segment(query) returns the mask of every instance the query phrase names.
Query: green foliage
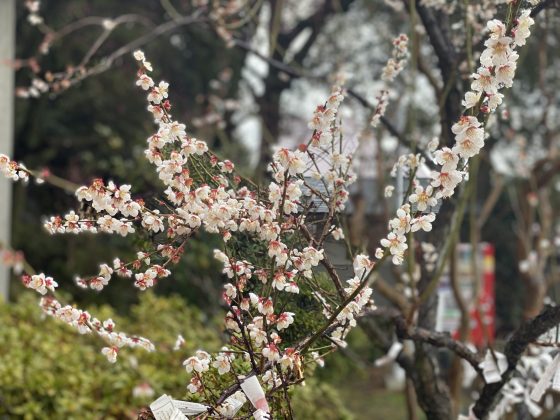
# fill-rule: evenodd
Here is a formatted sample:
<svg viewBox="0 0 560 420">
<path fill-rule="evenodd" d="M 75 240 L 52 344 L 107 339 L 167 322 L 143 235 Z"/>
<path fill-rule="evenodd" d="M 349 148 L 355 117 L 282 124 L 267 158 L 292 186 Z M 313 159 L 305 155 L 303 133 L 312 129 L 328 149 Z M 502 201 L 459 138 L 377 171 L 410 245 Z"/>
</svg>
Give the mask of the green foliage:
<svg viewBox="0 0 560 420">
<path fill-rule="evenodd" d="M 301 419 L 343 420 L 350 420 L 354 418 L 350 412 L 345 409 L 342 401 L 339 395 L 330 385 L 313 380 L 311 380 L 304 386 L 300 386 L 294 394 L 292 401 L 292 407 L 296 418 Z"/>
<path fill-rule="evenodd" d="M 91 311 L 101 319 L 113 317 L 119 330 L 150 337 L 155 343 L 157 351 L 151 354 L 141 350 L 124 349 L 119 353 L 119 363 L 110 364 L 100 352 L 103 343 L 94 337 L 78 335 L 73 329 L 53 319 L 42 319 L 35 296 L 25 294 L 17 304 L 0 305 L 0 353 L 0 414 L 29 419 L 35 418 L 48 419 L 88 419 L 135 418 L 136 410 L 151 401 L 133 397 L 133 388 L 146 382 L 153 388 L 155 397 L 167 392 L 177 398 L 185 398 L 188 376 L 182 367 L 182 361 L 202 344 L 210 350 L 219 347 L 218 337 L 214 329 L 205 327 L 200 312 L 185 305 L 181 298 L 160 298 L 147 293 L 142 295 L 139 304 L 133 307 L 131 319 L 122 319 L 115 317 L 113 309 L 105 306 Z M 175 353 L 172 349 L 177 334 L 182 334 L 186 341 L 185 346 Z"/>
<path fill-rule="evenodd" d="M 186 390 L 189 378 L 181 363 L 199 348 L 215 352 L 220 346 L 218 329 L 206 320 L 200 311 L 188 305 L 179 297 L 160 297 L 148 292 L 141 294 L 139 303 L 132 307 L 130 318 L 119 317 L 108 305 L 91 309 L 91 313 L 100 319 L 114 318 L 117 330 L 150 338 L 156 346 L 157 352 L 148 353 L 140 349 L 122 349 L 117 364 L 110 364 L 100 352 L 103 342 L 93 336 L 77 334 L 75 330 L 53 319 L 43 317 L 33 294 L 23 294 L 15 304 L 0 304 L 0 412 L 0 418 L 47 419 L 113 419 L 136 418 L 138 409 L 147 405 L 161 394 L 167 393 L 178 399 L 194 399 Z M 349 419 L 348 414 L 330 386 L 311 379 L 306 386 L 299 386 L 294 389 L 293 407 L 298 419 Z M 155 391 L 153 397 L 133 397 L 133 388 L 146 383 Z M 187 341 L 179 351 L 172 351 L 178 333 Z"/>
</svg>

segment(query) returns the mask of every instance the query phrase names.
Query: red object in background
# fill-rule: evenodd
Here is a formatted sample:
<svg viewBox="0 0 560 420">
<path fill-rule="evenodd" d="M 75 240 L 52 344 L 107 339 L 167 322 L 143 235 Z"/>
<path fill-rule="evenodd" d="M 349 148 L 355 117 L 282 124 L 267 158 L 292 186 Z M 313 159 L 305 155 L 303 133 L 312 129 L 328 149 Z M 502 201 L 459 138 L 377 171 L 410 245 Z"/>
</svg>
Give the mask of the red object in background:
<svg viewBox="0 0 560 420">
<path fill-rule="evenodd" d="M 470 331 L 468 341 L 478 347 L 484 347 L 488 344 L 493 342 L 495 335 L 495 293 L 494 246 L 488 243 L 479 243 L 476 262 L 476 270 L 481 283 L 475 284 L 475 274 L 473 269 L 472 248 L 470 244 L 461 243 L 456 246 L 456 277 L 458 288 L 464 302 L 468 307 L 470 316 Z M 458 334 L 461 317 L 461 312 L 455 298 L 450 282 L 449 266 L 442 277 L 438 290 L 438 306 L 436 322 L 436 330 L 449 332 L 457 340 Z"/>
<path fill-rule="evenodd" d="M 493 343 L 495 335 L 495 291 L 494 248 L 491 244 L 483 243 L 479 251 L 482 259 L 481 286 L 477 302 L 471 310 L 471 326 L 470 341 L 478 347 Z"/>
</svg>

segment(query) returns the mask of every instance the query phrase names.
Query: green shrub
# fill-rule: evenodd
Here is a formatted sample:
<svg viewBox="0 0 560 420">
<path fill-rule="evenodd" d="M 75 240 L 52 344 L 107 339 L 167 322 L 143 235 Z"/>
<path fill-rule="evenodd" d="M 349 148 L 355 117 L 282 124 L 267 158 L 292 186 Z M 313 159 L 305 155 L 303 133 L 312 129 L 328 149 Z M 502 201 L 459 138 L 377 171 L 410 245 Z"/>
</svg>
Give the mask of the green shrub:
<svg viewBox="0 0 560 420">
<path fill-rule="evenodd" d="M 310 379 L 305 386 L 300 386 L 296 388 L 292 401 L 292 406 L 296 419 L 346 420 L 350 420 L 354 418 L 350 412 L 345 409 L 342 401 L 338 393 L 328 384 L 319 382 L 315 379 Z"/>
<path fill-rule="evenodd" d="M 200 312 L 186 306 L 180 298 L 159 298 L 150 293 L 142 294 L 140 304 L 133 307 L 131 319 L 121 319 L 107 306 L 90 311 L 101 319 L 111 317 L 116 321 L 117 329 L 136 334 L 148 335 L 156 345 L 158 351 L 150 354 L 141 350 L 122 349 L 119 363 L 110 364 L 100 352 L 103 343 L 94 337 L 78 335 L 73 329 L 51 318 L 43 319 L 35 297 L 31 295 L 24 296 L 18 303 L 0 306 L 0 414 L 29 419 L 37 418 L 70 419 L 103 419 L 135 417 L 137 407 L 144 405 L 165 392 L 180 398 L 185 396 L 188 377 L 182 366 L 182 361 L 202 343 L 208 348 L 218 348 L 219 342 L 215 330 L 204 326 Z M 146 382 L 154 389 L 154 398 L 133 398 L 133 388 Z M 185 346 L 176 352 L 172 350 L 177 334 L 182 334 L 186 341 Z"/>
<path fill-rule="evenodd" d="M 24 294 L 16 303 L 0 304 L 0 418 L 47 419 L 116 419 L 135 418 L 139 408 L 147 405 L 161 394 L 166 393 L 178 399 L 189 399 L 186 388 L 189 378 L 181 362 L 199 348 L 216 351 L 220 346 L 219 330 L 205 319 L 200 311 L 187 305 L 180 297 L 158 297 L 151 293 L 142 293 L 139 304 L 132 308 L 130 318 L 118 317 L 110 307 L 91 308 L 91 313 L 100 319 L 113 318 L 117 330 L 149 337 L 156 346 L 157 352 L 148 353 L 139 349 L 123 349 L 119 354 L 119 362 L 111 365 L 100 352 L 103 342 L 93 336 L 77 334 L 74 329 L 53 319 L 43 317 L 34 294 Z M 306 387 L 297 387 L 294 391 L 294 410 L 298 419 L 343 419 L 348 417 L 332 389 L 311 379 Z M 133 389 L 147 383 L 153 390 L 153 396 L 133 397 Z M 172 351 L 178 333 L 185 337 L 186 343 L 179 351 Z"/>
</svg>

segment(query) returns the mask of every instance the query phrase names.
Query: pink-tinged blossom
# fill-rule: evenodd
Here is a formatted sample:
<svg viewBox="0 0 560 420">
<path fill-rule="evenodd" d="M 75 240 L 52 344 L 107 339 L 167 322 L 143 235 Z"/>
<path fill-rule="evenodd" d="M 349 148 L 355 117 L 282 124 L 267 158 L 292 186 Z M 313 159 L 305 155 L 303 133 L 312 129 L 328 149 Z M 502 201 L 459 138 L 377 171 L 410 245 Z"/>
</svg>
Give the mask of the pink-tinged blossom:
<svg viewBox="0 0 560 420">
<path fill-rule="evenodd" d="M 24 285 L 28 288 L 35 290 L 42 295 L 44 295 L 49 291 L 54 292 L 56 287 L 58 287 L 58 283 L 51 277 L 46 277 L 44 273 L 39 273 L 41 274 L 31 276 L 25 275 L 21 278 Z"/>
<path fill-rule="evenodd" d="M 481 55 L 480 60 L 481 64 L 486 67 L 491 67 L 505 64 L 509 62 L 509 57 L 512 52 L 511 46 L 512 39 L 509 37 L 503 36 L 505 37 L 491 38 L 485 41 L 486 48 Z"/>
<path fill-rule="evenodd" d="M 192 371 L 200 373 L 207 371 L 209 369 L 210 359 L 209 357 L 205 357 L 201 358 L 196 356 L 191 356 L 183 362 L 187 372 L 191 373 Z"/>
<path fill-rule="evenodd" d="M 110 346 L 112 347 L 104 347 L 101 351 L 102 354 L 106 356 L 107 360 L 111 363 L 116 363 L 119 349 L 115 346 Z"/>
<path fill-rule="evenodd" d="M 432 180 L 431 185 L 435 188 L 441 187 L 436 194 L 436 198 L 448 197 L 452 195 L 457 185 L 461 182 L 462 178 L 462 173 L 456 170 L 446 170 L 448 171 L 436 172 L 432 172 L 431 176 Z"/>
<path fill-rule="evenodd" d="M 442 166 L 442 171 L 456 170 L 459 160 L 458 154 L 451 149 L 446 147 L 443 148 L 435 152 L 435 162 Z"/>
<path fill-rule="evenodd" d="M 280 330 L 288 328 L 294 321 L 294 316 L 295 314 L 291 312 L 282 312 L 278 317 L 276 322 L 276 326 L 278 330 Z"/>
<path fill-rule="evenodd" d="M 260 298 L 257 307 L 260 314 L 267 316 L 267 315 L 271 315 L 275 312 L 274 311 L 273 303 L 271 298 Z"/>
<path fill-rule="evenodd" d="M 490 94 L 496 93 L 498 88 L 496 80 L 494 76 L 490 70 L 486 67 L 480 67 L 477 72 L 472 75 L 473 81 L 471 84 L 471 90 L 478 92 L 482 92 Z"/>
<path fill-rule="evenodd" d="M 193 376 L 190 381 L 187 387 L 187 389 L 190 393 L 194 394 L 199 392 L 202 388 L 202 384 L 200 380 L 197 376 Z"/>
<path fill-rule="evenodd" d="M 277 362 L 280 358 L 280 354 L 278 349 L 276 345 L 272 343 L 271 343 L 267 345 L 262 349 L 262 355 L 266 358 L 271 362 Z"/>
<path fill-rule="evenodd" d="M 231 369 L 231 364 L 227 356 L 221 355 L 217 355 L 219 356 L 216 356 L 215 360 L 212 364 L 213 367 L 217 369 L 219 374 L 222 375 L 229 372 Z"/>
<path fill-rule="evenodd" d="M 28 182 L 29 176 L 25 168 L 22 164 L 12 160 L 7 156 L 3 154 L 0 154 L 0 173 L 7 178 L 16 181 L 22 180 Z"/>
<path fill-rule="evenodd" d="M 284 353 L 280 361 L 281 368 L 284 370 L 293 370 L 295 366 L 297 366 L 300 362 L 300 355 L 295 349 L 290 347 L 285 349 Z"/>
</svg>

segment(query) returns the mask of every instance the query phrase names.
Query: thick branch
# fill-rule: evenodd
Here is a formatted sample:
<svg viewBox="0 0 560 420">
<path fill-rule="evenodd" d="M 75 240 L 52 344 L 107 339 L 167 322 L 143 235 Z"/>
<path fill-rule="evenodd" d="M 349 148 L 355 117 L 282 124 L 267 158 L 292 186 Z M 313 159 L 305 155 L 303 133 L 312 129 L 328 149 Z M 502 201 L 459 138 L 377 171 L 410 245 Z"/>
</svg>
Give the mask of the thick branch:
<svg viewBox="0 0 560 420">
<path fill-rule="evenodd" d="M 548 8 L 557 8 L 558 6 L 558 0 L 542 0 L 538 5 L 533 8 L 530 14 L 531 17 L 536 17 L 539 13 Z"/>
<path fill-rule="evenodd" d="M 444 348 L 448 349 L 466 361 L 480 374 L 483 373 L 478 364 L 482 361 L 479 355 L 471 350 L 463 343 L 454 339 L 447 333 L 427 330 L 422 328 L 416 328 L 407 326 L 405 319 L 402 317 L 397 317 L 394 321 L 399 338 L 422 342 L 429 344 L 435 347 Z"/>
<path fill-rule="evenodd" d="M 401 314 L 396 311 L 388 310 L 377 310 L 367 314 L 369 315 L 386 315 L 390 317 L 395 326 L 397 336 L 402 340 L 406 339 L 418 342 L 426 343 L 439 348 L 446 348 L 465 360 L 480 374 L 483 374 L 479 366 L 482 361 L 481 357 L 462 342 L 453 339 L 448 333 L 433 331 L 408 325 L 407 321 Z"/>
<path fill-rule="evenodd" d="M 506 371 L 502 376 L 502 380 L 499 382 L 485 385 L 477 401 L 474 406 L 473 411 L 477 418 L 483 419 L 487 417 L 494 404 L 498 399 L 501 390 L 507 382 L 514 371 L 521 357 L 529 345 L 537 340 L 540 336 L 559 324 L 560 324 L 560 306 L 547 306 L 537 317 L 521 326 L 511 337 L 508 341 L 505 347 L 505 355 L 508 362 L 508 366 Z"/>
</svg>

